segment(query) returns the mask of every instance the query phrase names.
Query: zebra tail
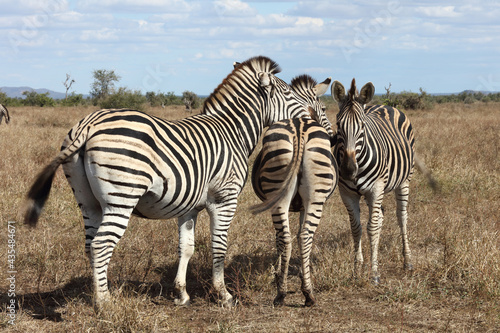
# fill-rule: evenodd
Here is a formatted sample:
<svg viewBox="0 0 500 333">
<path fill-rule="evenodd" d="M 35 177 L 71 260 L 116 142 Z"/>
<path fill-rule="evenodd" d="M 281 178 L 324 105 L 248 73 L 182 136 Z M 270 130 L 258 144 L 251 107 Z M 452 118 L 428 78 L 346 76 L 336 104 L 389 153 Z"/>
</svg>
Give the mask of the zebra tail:
<svg viewBox="0 0 500 333">
<path fill-rule="evenodd" d="M 274 208 L 288 191 L 292 191 L 291 184 L 292 186 L 292 181 L 298 174 L 301 164 L 303 157 L 303 153 L 305 141 L 301 135 L 298 143 L 295 135 L 294 138 L 294 153 L 292 159 L 292 163 L 289 164 L 286 169 L 286 177 L 279 188 L 275 191 L 273 196 L 268 198 L 263 202 L 259 204 L 254 205 L 250 207 L 250 212 L 255 215 Z"/>
<path fill-rule="evenodd" d="M 440 188 L 439 184 L 434 178 L 431 173 L 427 168 L 422 160 L 416 155 L 414 157 L 415 165 L 419 170 L 427 179 L 429 185 L 432 189 L 435 192 L 439 192 Z"/>
<path fill-rule="evenodd" d="M 57 157 L 38 174 L 27 194 L 22 212 L 24 223 L 31 227 L 35 227 L 37 223 L 45 203 L 49 196 L 54 176 L 59 166 L 76 153 L 84 146 L 86 139 L 81 137 L 81 133 L 72 143 L 61 151 Z"/>
</svg>

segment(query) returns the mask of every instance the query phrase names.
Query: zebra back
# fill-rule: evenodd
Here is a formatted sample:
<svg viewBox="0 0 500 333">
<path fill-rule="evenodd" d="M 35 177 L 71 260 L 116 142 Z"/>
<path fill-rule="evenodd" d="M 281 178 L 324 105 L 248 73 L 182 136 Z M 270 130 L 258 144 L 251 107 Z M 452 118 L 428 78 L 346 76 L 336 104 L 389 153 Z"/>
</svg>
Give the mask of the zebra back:
<svg viewBox="0 0 500 333">
<path fill-rule="evenodd" d="M 299 184 L 307 184 L 316 191 L 321 191 L 327 194 L 326 199 L 330 196 L 336 187 L 338 179 L 338 173 L 337 164 L 330 150 L 330 137 L 324 128 L 314 120 L 305 118 L 283 120 L 273 124 L 266 133 L 263 139 L 263 146 L 261 151 L 254 161 L 251 178 L 254 191 L 263 202 L 249 208 L 254 214 L 274 208 L 289 191 L 295 193 L 289 207 L 290 211 L 299 212 L 303 207 L 302 197 L 296 191 Z M 309 164 L 309 169 L 316 171 L 308 174 L 301 174 L 305 164 Z"/>
</svg>

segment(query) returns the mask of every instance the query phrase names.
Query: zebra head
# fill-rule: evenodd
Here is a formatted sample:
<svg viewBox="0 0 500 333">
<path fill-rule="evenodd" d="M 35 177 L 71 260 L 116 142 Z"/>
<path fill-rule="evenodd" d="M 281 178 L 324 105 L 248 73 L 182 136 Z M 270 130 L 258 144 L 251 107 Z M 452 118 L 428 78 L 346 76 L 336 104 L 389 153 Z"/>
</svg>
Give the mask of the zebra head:
<svg viewBox="0 0 500 333">
<path fill-rule="evenodd" d="M 334 81 L 331 88 L 331 93 L 334 100 L 338 103 L 339 109 L 337 116 L 337 142 L 336 147 L 337 157 L 340 163 L 340 173 L 342 178 L 352 181 L 355 181 L 358 171 L 358 159 L 365 143 L 365 134 L 366 116 L 364 110 L 364 105 L 368 103 L 373 97 L 375 89 L 373 84 L 370 82 L 364 85 L 359 93 L 356 88 L 355 80 L 353 78 L 349 92 L 346 95 L 344 86 L 339 81 Z"/>
<path fill-rule="evenodd" d="M 331 78 L 328 78 L 324 81 L 318 84 L 313 78 L 306 74 L 295 77 L 291 82 L 292 90 L 306 102 L 309 115 L 310 118 L 317 121 L 321 126 L 325 128 L 330 137 L 334 136 L 331 124 L 325 112 L 326 108 L 323 102 L 318 98 L 326 92 L 331 81 Z"/>
</svg>

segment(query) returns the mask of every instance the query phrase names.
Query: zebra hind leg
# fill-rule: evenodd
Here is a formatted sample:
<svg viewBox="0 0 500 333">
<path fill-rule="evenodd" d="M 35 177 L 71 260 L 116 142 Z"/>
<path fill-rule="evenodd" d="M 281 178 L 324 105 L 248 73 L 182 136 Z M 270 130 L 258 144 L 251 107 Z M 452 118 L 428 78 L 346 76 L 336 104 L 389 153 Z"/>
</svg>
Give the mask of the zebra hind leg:
<svg viewBox="0 0 500 333">
<path fill-rule="evenodd" d="M 397 205 L 397 217 L 400 229 L 400 233 L 402 238 L 402 252 L 404 260 L 404 268 L 409 271 L 413 270 L 413 267 L 411 259 L 411 254 L 407 232 L 407 208 L 409 193 L 409 182 L 405 181 L 400 187 L 395 190 L 396 201 Z"/>
<path fill-rule="evenodd" d="M 305 306 L 312 306 L 317 302 L 313 294 L 313 289 L 311 281 L 310 262 L 310 256 L 312 248 L 314 234 L 319 224 L 322 212 L 323 203 L 315 204 L 306 204 L 305 209 L 300 212 L 300 228 L 298 238 L 302 264 L 302 283 L 301 288 L 302 292 L 305 297 Z M 318 209 L 312 209 L 311 205 L 318 205 Z"/>
<path fill-rule="evenodd" d="M 284 209 L 280 206 L 272 212 L 273 225 L 276 231 L 276 243 L 278 259 L 278 265 L 276 273 L 277 295 L 272 303 L 276 306 L 284 305 L 284 300 L 287 294 L 287 279 L 292 247 L 291 240 L 291 235 L 289 225 L 288 207 Z"/>
<path fill-rule="evenodd" d="M 112 254 L 115 247 L 123 235 L 125 231 L 132 213 L 132 209 L 116 208 L 108 205 L 103 208 L 102 221 L 93 239 L 90 244 L 90 254 L 93 273 L 95 304 L 98 310 L 102 309 L 110 298 L 108 287 L 107 273 Z"/>
</svg>

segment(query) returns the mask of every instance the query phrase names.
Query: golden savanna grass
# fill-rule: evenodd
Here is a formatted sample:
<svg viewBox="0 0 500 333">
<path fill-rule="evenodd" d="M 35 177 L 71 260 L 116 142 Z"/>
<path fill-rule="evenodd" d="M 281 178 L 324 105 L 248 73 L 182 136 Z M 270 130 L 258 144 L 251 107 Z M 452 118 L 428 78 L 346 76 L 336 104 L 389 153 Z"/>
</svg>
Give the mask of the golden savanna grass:
<svg viewBox="0 0 500 333">
<path fill-rule="evenodd" d="M 369 283 L 369 248 L 365 232 L 363 238 L 365 269 L 360 279 L 352 280 L 353 251 L 347 214 L 336 191 L 325 206 L 323 218 L 315 236 L 313 251 L 313 281 L 318 303 L 313 308 L 304 308 L 300 285 L 297 243 L 295 239 L 289 285 L 290 293 L 283 307 L 273 308 L 272 302 L 276 293 L 273 272 L 276 256 L 274 232 L 269 214 L 251 215 L 247 209 L 258 201 L 248 183 L 239 199 L 238 210 L 229 232 L 229 247 L 226 262 L 226 283 L 239 302 L 233 310 L 218 308 L 211 286 L 211 259 L 208 215 L 202 212 L 196 231 L 196 250 L 188 270 L 188 291 L 193 299 L 190 307 L 176 307 L 173 303 L 173 282 L 177 267 L 177 225 L 175 220 L 151 221 L 133 217 L 111 260 L 109 275 L 113 302 L 102 313 L 95 313 L 92 304 L 91 273 L 84 251 L 84 235 L 81 215 L 62 171 L 58 169 L 50 197 L 36 229 L 30 229 L 21 224 L 18 215 L 25 195 L 34 177 L 57 153 L 66 133 L 75 123 L 94 109 L 86 107 L 66 108 L 10 108 L 12 123 L 0 125 L 0 243 L 1 252 L 0 289 L 2 296 L 0 329 L 10 332 L 309 332 L 428 332 L 496 332 L 500 330 L 500 161 L 500 103 L 477 103 L 472 105 L 456 104 L 436 105 L 433 110 L 407 112 L 415 128 L 417 151 L 441 186 L 440 193 L 433 193 L 418 170 L 411 183 L 409 214 L 409 234 L 415 269 L 412 274 L 403 272 L 400 238 L 395 213 L 394 195 L 389 194 L 384 201 L 385 218 L 380 247 L 381 284 L 375 287 Z M 9 324 L 6 308 L 9 288 L 7 259 L 8 221 L 16 221 L 16 294 L 19 305 L 14 326 Z M 144 110 L 167 119 L 177 119 L 187 116 L 182 107 Z M 293 233 L 297 231 L 297 215 L 292 215 Z M 336 110 L 333 106 L 328 112 L 330 119 L 334 120 Z M 366 206 L 362 206 L 363 220 L 366 226 Z"/>
</svg>

